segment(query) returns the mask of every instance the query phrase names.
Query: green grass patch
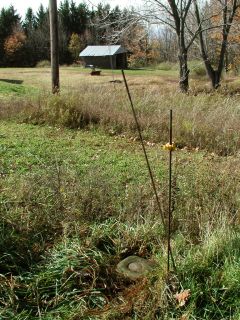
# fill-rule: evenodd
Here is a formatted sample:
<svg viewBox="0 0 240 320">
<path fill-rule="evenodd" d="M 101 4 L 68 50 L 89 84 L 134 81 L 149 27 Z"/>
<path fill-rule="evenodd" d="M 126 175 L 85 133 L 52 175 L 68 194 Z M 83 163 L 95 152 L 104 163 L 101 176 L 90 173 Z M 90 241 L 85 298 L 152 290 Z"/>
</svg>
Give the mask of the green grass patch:
<svg viewBox="0 0 240 320">
<path fill-rule="evenodd" d="M 26 85 L 21 84 L 17 84 L 23 82 L 20 80 L 16 80 L 0 79 L 0 97 L 6 98 L 15 96 L 18 97 L 24 96 L 28 96 L 32 94 L 36 94 L 37 93 L 37 89 L 34 88 Z"/>
<path fill-rule="evenodd" d="M 170 76 L 176 76 L 178 75 L 178 71 L 173 67 L 174 68 L 169 67 L 169 68 L 163 66 L 163 67 L 156 68 L 154 67 L 150 67 L 131 69 L 124 70 L 125 74 L 131 76 L 161 76 L 165 77 Z M 89 73 L 90 75 L 91 70 L 90 68 L 76 67 L 71 67 L 71 66 L 67 68 L 73 72 L 84 73 Z M 97 68 L 98 70 L 102 70 L 102 74 L 108 74 L 121 75 L 121 70 L 109 69 L 105 69 Z M 65 68 L 66 71 L 68 69 L 66 68 Z"/>
<path fill-rule="evenodd" d="M 179 150 L 174 153 L 174 170 L 173 195 L 174 203 L 172 244 L 177 270 L 170 278 L 166 279 L 166 239 L 151 187 L 146 166 L 139 142 L 123 136 L 109 136 L 98 130 L 73 130 L 48 126 L 38 126 L 0 121 L 0 128 L 0 219 L 0 319 L 60 320 L 127 319 L 222 319 L 237 320 L 239 315 L 239 212 L 240 208 L 239 189 L 239 159 L 235 157 L 223 157 L 194 150 Z M 157 184 L 163 215 L 167 220 L 168 204 L 168 154 L 162 150 L 159 144 L 145 143 Z M 134 254 L 158 262 L 157 271 L 148 277 L 135 282 L 125 278 L 116 272 L 116 265 L 121 259 Z M 174 295 L 189 288 L 192 292 L 185 304 L 180 306 Z"/>
</svg>

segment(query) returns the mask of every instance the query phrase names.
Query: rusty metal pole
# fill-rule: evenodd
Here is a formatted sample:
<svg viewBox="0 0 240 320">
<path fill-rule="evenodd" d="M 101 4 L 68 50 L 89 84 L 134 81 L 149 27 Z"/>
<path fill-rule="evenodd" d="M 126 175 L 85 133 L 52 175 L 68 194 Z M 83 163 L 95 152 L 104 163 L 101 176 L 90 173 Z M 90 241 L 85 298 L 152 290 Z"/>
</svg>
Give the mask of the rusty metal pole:
<svg viewBox="0 0 240 320">
<path fill-rule="evenodd" d="M 49 7 L 50 27 L 50 32 L 51 52 L 51 64 L 52 84 L 52 92 L 53 94 L 58 93 L 60 88 L 59 77 L 59 48 L 58 41 L 58 19 L 57 4 L 57 0 L 50 0 L 49 3 Z"/>
<path fill-rule="evenodd" d="M 170 269 L 170 262 L 171 244 L 171 230 L 172 212 L 172 153 L 173 149 L 171 148 L 169 150 L 169 194 L 168 213 L 168 250 L 167 248 L 168 253 L 167 266 L 167 270 L 169 273 Z M 170 110 L 169 119 L 169 142 L 170 146 L 172 146 L 172 110 Z"/>
</svg>

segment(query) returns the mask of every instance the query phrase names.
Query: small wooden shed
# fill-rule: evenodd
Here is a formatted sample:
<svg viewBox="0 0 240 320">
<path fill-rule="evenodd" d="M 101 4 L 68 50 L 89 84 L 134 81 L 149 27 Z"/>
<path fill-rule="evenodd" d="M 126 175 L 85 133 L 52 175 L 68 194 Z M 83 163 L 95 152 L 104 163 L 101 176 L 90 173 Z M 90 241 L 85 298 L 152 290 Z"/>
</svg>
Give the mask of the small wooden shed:
<svg viewBox="0 0 240 320">
<path fill-rule="evenodd" d="M 127 62 L 127 56 L 128 50 L 127 50 L 120 45 L 105 45 L 103 46 L 88 46 L 79 54 L 80 58 L 82 58 L 86 65 L 92 65 L 95 67 L 101 68 L 120 69 L 125 69 L 128 67 Z"/>
</svg>

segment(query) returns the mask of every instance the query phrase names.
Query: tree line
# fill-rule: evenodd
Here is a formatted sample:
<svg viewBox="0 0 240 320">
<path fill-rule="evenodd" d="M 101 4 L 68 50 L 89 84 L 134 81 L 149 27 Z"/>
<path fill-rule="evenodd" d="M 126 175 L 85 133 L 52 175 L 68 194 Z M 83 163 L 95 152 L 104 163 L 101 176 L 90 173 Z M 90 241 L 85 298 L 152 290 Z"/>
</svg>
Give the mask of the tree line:
<svg viewBox="0 0 240 320">
<path fill-rule="evenodd" d="M 59 19 L 59 52 L 60 64 L 69 64 L 78 60 L 79 53 L 87 45 L 110 44 L 122 44 L 132 53 L 129 60 L 131 66 L 145 66 L 151 64 L 155 64 L 165 61 L 179 63 L 179 83 L 181 91 L 186 92 L 189 86 L 189 59 L 197 59 L 201 60 L 214 89 L 219 87 L 224 68 L 226 71 L 233 70 L 237 72 L 240 64 L 239 52 L 240 48 L 240 0 L 210 0 L 206 1 L 192 0 L 145 0 L 143 7 L 137 10 L 129 9 L 111 8 L 109 4 L 104 5 L 100 3 L 96 6 L 91 8 L 85 3 L 76 4 L 73 0 L 65 0 L 60 3 L 58 11 Z M 49 60 L 50 52 L 49 17 L 48 9 L 41 5 L 35 15 L 30 7 L 26 13 L 24 20 L 20 18 L 13 6 L 0 10 L 0 66 L 34 66 L 38 61 Z"/>
<path fill-rule="evenodd" d="M 59 56 L 60 64 L 69 64 L 77 60 L 80 51 L 88 45 L 98 45 L 109 44 L 110 37 L 120 26 L 119 21 L 123 21 L 123 17 L 129 17 L 131 14 L 131 10 L 121 9 L 117 6 L 112 9 L 109 4 L 99 4 L 95 7 L 90 8 L 86 3 L 81 3 L 77 5 L 74 1 L 65 0 L 60 3 L 58 11 L 59 31 Z M 50 55 L 49 11 L 41 4 L 35 15 L 31 7 L 27 9 L 25 17 L 22 20 L 12 5 L 8 8 L 2 8 L 0 14 L 0 66 L 35 66 L 37 62 L 44 60 L 49 60 Z M 134 37 L 136 28 L 138 23 L 133 24 L 131 30 L 131 37 Z M 124 42 L 124 40 L 117 39 L 116 43 Z"/>
</svg>

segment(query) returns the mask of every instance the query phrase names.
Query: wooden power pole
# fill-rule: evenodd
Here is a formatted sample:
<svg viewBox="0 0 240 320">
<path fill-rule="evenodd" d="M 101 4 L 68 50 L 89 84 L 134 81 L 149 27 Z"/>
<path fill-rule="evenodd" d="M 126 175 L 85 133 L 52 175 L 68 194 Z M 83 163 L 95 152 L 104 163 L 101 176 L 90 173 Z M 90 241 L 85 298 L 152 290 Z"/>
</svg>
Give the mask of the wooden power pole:
<svg viewBox="0 0 240 320">
<path fill-rule="evenodd" d="M 50 26 L 50 32 L 51 52 L 51 64 L 52 84 L 52 91 L 54 94 L 59 92 L 60 85 L 59 84 L 59 59 L 58 38 L 58 19 L 57 4 L 57 0 L 49 0 L 49 6 Z"/>
</svg>

